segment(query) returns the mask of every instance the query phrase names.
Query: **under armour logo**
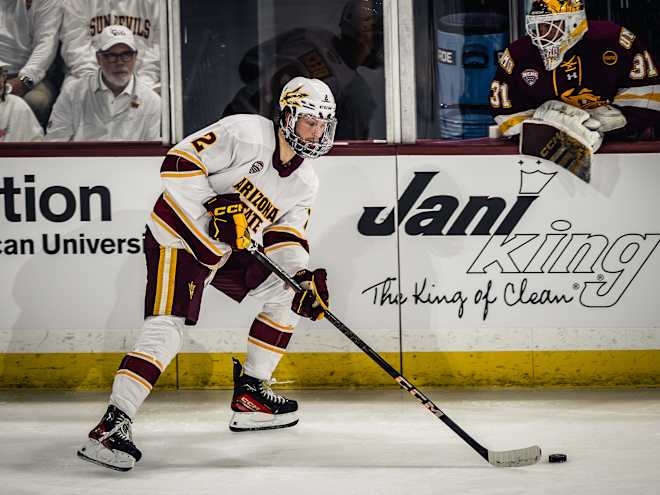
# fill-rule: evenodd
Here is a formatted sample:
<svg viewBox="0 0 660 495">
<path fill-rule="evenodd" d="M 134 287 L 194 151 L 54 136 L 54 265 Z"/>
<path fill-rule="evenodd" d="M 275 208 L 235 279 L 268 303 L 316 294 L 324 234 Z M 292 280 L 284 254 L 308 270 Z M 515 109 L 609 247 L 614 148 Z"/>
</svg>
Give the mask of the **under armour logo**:
<svg viewBox="0 0 660 495">
<path fill-rule="evenodd" d="M 572 72 L 572 73 L 567 74 L 567 79 L 570 80 L 578 78 L 578 74 L 576 72 Z"/>
</svg>

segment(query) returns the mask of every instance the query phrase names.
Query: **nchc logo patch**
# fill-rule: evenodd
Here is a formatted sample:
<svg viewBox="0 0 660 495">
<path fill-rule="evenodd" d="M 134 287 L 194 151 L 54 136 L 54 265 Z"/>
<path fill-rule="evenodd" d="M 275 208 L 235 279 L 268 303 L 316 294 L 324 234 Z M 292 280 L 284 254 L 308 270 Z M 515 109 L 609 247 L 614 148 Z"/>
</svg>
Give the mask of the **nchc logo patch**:
<svg viewBox="0 0 660 495">
<path fill-rule="evenodd" d="M 537 70 L 533 69 L 527 69 L 523 71 L 522 70 L 521 76 L 524 81 L 527 85 L 531 87 L 532 86 L 538 81 L 539 77 L 539 73 Z"/>
</svg>

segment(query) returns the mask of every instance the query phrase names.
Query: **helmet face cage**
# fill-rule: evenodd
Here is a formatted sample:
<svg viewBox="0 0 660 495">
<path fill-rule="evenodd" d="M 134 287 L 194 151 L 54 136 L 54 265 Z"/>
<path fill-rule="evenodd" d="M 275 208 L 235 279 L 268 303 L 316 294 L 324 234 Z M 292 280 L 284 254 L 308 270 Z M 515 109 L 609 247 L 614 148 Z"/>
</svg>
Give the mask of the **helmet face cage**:
<svg viewBox="0 0 660 495">
<path fill-rule="evenodd" d="M 554 70 L 560 65 L 565 54 L 583 37 L 587 30 L 586 14 L 582 6 L 579 2 L 571 9 L 561 8 L 559 12 L 553 12 L 549 9 L 537 10 L 533 7 L 531 12 L 526 17 L 526 30 L 533 43 L 540 51 L 546 70 Z M 535 6 L 544 2 L 535 2 Z"/>
<path fill-rule="evenodd" d="M 317 158 L 327 153 L 333 146 L 337 121 L 335 117 L 336 105 L 332 93 L 327 85 L 319 80 L 296 77 L 285 86 L 280 97 L 280 125 L 286 141 L 296 154 L 306 158 Z M 318 141 L 305 140 L 299 133 L 298 125 L 302 118 L 311 119 L 319 125 L 323 125 L 323 131 Z"/>
<path fill-rule="evenodd" d="M 287 109 L 282 115 L 281 124 L 286 141 L 297 154 L 306 158 L 317 158 L 329 152 L 333 145 L 337 121 L 335 117 L 327 118 L 319 117 L 312 114 Z M 302 138 L 297 132 L 296 128 L 301 118 L 311 118 L 324 124 L 324 130 L 318 142 L 308 141 Z"/>
</svg>

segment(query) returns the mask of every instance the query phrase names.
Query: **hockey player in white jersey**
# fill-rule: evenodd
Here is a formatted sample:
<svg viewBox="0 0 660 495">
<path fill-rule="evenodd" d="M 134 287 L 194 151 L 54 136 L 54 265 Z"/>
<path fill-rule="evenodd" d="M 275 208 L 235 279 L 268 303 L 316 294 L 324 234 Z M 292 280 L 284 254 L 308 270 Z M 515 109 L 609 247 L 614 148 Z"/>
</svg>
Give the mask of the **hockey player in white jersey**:
<svg viewBox="0 0 660 495">
<path fill-rule="evenodd" d="M 144 244 L 147 266 L 144 325 L 132 351 L 126 354 L 116 373 L 107 411 L 78 452 L 80 458 L 117 470 L 129 470 L 142 455 L 132 440 L 131 422 L 160 375 L 180 350 L 185 326 L 197 323 L 203 290 L 210 285 L 240 303 L 247 295 L 263 300 L 262 310 L 256 315 L 249 332 L 245 366 L 234 360 L 234 389 L 230 430 L 241 431 L 290 427 L 298 422 L 297 403 L 274 392 L 270 387 L 272 375 L 287 347 L 300 316 L 316 320 L 322 318 L 329 301 L 325 269 L 308 270 L 309 248 L 305 233 L 318 185 L 318 179 L 310 163 L 304 160 L 325 155 L 332 147 L 336 125 L 334 97 L 327 85 L 319 80 L 296 77 L 283 88 L 280 99 L 281 115 L 278 125 L 259 115 L 236 115 L 225 118 L 186 138 L 169 151 L 161 167 L 162 191 L 149 218 Z M 297 279 L 306 290 L 296 295 L 245 250 L 259 236 L 265 252 Z"/>
</svg>

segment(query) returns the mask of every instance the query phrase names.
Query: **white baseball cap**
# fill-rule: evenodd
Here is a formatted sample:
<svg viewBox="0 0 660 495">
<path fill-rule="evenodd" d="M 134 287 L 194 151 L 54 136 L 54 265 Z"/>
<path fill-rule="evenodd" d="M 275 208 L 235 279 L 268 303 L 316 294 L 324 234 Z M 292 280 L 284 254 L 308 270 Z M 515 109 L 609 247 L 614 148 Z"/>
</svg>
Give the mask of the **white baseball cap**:
<svg viewBox="0 0 660 495">
<path fill-rule="evenodd" d="M 117 25 L 110 25 L 103 29 L 98 40 L 98 51 L 105 51 L 117 44 L 124 44 L 130 47 L 133 51 L 137 50 L 134 37 L 132 31 L 125 26 Z"/>
</svg>

